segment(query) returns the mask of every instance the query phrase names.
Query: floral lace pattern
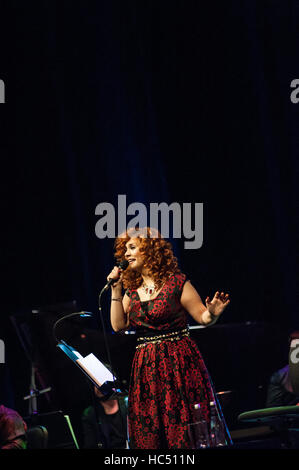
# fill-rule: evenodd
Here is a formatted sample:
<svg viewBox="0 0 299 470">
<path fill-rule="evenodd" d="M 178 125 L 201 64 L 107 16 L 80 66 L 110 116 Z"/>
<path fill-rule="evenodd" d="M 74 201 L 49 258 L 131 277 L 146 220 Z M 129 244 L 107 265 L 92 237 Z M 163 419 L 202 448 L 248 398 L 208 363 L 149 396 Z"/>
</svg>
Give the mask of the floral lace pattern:
<svg viewBox="0 0 299 470">
<path fill-rule="evenodd" d="M 129 398 L 129 428 L 130 448 L 141 449 L 180 449 L 189 448 L 188 431 L 188 423 L 195 421 L 192 412 L 194 403 L 200 403 L 202 412 L 206 420 L 209 421 L 209 402 L 214 399 L 208 372 L 195 342 L 188 336 L 184 336 L 173 341 L 150 342 L 143 347 L 136 349 L 132 367 Z M 184 273 L 171 276 L 155 299 L 141 302 L 137 290 L 127 292 L 131 299 L 130 310 L 130 325 L 143 334 L 147 332 L 160 332 L 187 327 L 187 313 L 183 308 L 180 302 L 181 293 L 186 279 Z"/>
</svg>

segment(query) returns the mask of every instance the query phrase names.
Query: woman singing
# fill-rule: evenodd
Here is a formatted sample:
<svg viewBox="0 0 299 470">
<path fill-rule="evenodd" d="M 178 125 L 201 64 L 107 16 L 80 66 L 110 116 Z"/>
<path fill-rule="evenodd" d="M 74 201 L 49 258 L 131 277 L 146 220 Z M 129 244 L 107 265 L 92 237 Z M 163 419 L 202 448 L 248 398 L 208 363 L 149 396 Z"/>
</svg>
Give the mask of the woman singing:
<svg viewBox="0 0 299 470">
<path fill-rule="evenodd" d="M 194 404 L 199 403 L 205 419 L 209 422 L 209 401 L 217 401 L 209 375 L 196 344 L 189 336 L 188 325 L 188 313 L 192 316 L 198 324 L 213 325 L 230 302 L 228 294 L 216 292 L 212 300 L 208 296 L 204 305 L 199 295 L 186 276 L 180 271 L 170 243 L 162 238 L 158 231 L 149 228 L 138 231 L 134 230 L 134 237 L 127 233 L 117 238 L 115 242 L 115 258 L 119 262 L 125 259 L 130 263 L 124 272 L 115 267 L 107 278 L 117 280 L 112 286 L 111 311 L 111 322 L 113 330 L 117 332 L 130 328 L 136 329 L 137 345 L 132 367 L 129 394 L 129 427 L 130 449 L 177 449 L 190 448 L 188 436 L 188 424 L 193 421 Z M 122 286 L 127 290 L 122 297 Z"/>
</svg>

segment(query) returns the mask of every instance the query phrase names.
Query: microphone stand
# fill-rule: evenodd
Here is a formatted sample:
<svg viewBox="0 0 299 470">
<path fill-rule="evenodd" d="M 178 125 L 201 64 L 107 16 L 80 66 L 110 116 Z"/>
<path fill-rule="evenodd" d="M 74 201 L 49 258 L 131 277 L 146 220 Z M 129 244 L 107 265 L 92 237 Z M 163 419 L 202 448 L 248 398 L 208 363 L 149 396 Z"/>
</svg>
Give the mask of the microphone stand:
<svg viewBox="0 0 299 470">
<path fill-rule="evenodd" d="M 52 387 L 47 387 L 41 390 L 38 390 L 36 384 L 36 375 L 39 379 L 40 385 L 44 385 L 42 380 L 38 372 L 37 358 L 35 336 L 36 336 L 35 327 L 35 322 L 32 316 L 31 321 L 31 346 L 27 349 L 25 344 L 19 332 L 15 322 L 13 322 L 17 330 L 18 335 L 24 350 L 30 362 L 30 376 L 29 395 L 22 397 L 24 401 L 28 400 L 28 416 L 33 419 L 38 415 L 37 399 L 39 396 L 52 390 Z M 36 311 L 32 310 L 32 315 Z"/>
<path fill-rule="evenodd" d="M 29 403 L 29 416 L 33 416 L 38 414 L 37 405 L 37 397 L 52 390 L 51 386 L 46 388 L 42 390 L 40 390 L 36 389 L 35 380 L 35 370 L 33 366 L 32 371 L 30 387 L 30 394 L 24 397 L 23 396 L 23 400 L 30 400 Z"/>
<path fill-rule="evenodd" d="M 23 400 L 29 400 L 29 406 L 28 413 L 30 417 L 38 416 L 37 399 L 39 396 L 52 390 L 52 388 L 48 387 L 41 390 L 36 389 L 36 375 L 38 371 L 37 367 L 35 363 L 35 347 L 33 342 L 31 354 L 31 375 L 30 382 L 29 395 L 23 397 Z M 53 327 L 54 336 L 56 341 L 58 342 L 57 337 L 56 339 L 55 332 L 56 328 L 60 322 L 69 317 L 79 315 L 82 317 L 88 317 L 92 316 L 91 312 L 80 311 L 82 312 L 75 312 L 64 316 L 56 321 Z M 32 313 L 36 313 L 33 310 Z"/>
<path fill-rule="evenodd" d="M 32 340 L 31 361 L 30 359 L 31 365 L 31 373 L 30 382 L 29 395 L 23 397 L 23 400 L 29 400 L 28 415 L 32 418 L 38 415 L 37 400 L 39 396 L 52 390 L 52 388 L 48 387 L 41 390 L 36 389 L 36 375 L 38 371 L 35 361 L 36 351 L 34 340 Z M 66 318 L 71 317 L 77 315 L 84 317 L 89 317 L 93 315 L 89 312 L 82 311 L 80 312 L 75 312 L 64 316 L 56 321 L 53 327 L 53 332 L 55 332 L 56 327 L 60 322 Z M 58 341 L 55 335 L 54 333 L 54 338 Z M 32 313 L 36 313 L 34 310 Z"/>
<path fill-rule="evenodd" d="M 105 286 L 102 289 L 99 295 L 98 304 L 99 313 L 102 325 L 104 340 L 108 361 L 110 365 L 111 369 L 111 372 L 115 379 L 116 379 L 116 375 L 113 367 L 110 353 L 110 349 L 108 343 L 104 321 L 101 304 L 101 298 L 104 292 L 106 292 L 109 288 L 115 281 L 114 279 L 109 279 Z M 119 264 L 118 262 L 118 267 L 123 270 L 127 268 L 129 264 L 127 260 L 122 260 Z"/>
<path fill-rule="evenodd" d="M 107 283 L 101 291 L 99 295 L 98 303 L 99 313 L 102 325 L 104 341 L 107 354 L 108 362 L 109 363 L 111 368 L 111 372 L 114 377 L 114 379 L 116 379 L 116 375 L 114 371 L 114 366 L 113 368 L 111 357 L 110 350 L 107 338 L 106 330 L 103 317 L 101 303 L 101 298 L 103 294 L 109 288 L 108 284 Z"/>
<path fill-rule="evenodd" d="M 108 344 L 105 326 L 102 311 L 101 302 L 101 298 L 104 292 L 106 292 L 110 286 L 113 282 L 109 281 L 108 282 L 105 286 L 104 286 L 99 295 L 98 304 L 99 312 L 102 325 L 104 340 L 107 353 L 108 360 L 109 364 L 110 362 L 111 372 L 114 377 L 114 379 L 116 379 L 116 375 L 113 367 L 110 353 L 110 349 Z M 94 396 L 94 404 L 95 414 L 97 422 L 97 436 L 99 440 L 99 435 L 100 431 L 99 426 L 99 417 L 97 407 L 97 401 Z M 116 397 L 117 401 L 118 401 L 119 413 L 121 414 L 121 409 L 119 397 Z M 122 429 L 123 427 L 123 420 L 121 415 L 121 423 Z M 128 431 L 127 433 L 127 443 L 128 441 Z M 101 401 L 105 400 L 102 399 Z"/>
</svg>

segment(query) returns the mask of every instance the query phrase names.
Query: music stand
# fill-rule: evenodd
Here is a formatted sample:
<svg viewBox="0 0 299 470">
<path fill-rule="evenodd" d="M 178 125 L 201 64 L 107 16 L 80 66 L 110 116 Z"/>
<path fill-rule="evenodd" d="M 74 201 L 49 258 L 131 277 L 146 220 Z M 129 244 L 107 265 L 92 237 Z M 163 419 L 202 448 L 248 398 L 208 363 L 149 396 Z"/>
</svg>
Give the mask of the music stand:
<svg viewBox="0 0 299 470">
<path fill-rule="evenodd" d="M 38 319 L 45 314 L 56 315 L 59 311 L 70 312 L 74 312 L 77 308 L 77 304 L 76 299 L 72 301 L 66 302 L 40 307 L 33 309 L 29 312 L 24 312 L 10 315 L 10 319 L 12 323 L 25 354 L 30 365 L 30 377 L 29 394 L 23 397 L 24 402 L 28 400 L 28 411 L 29 415 L 38 415 L 39 411 L 37 405 L 39 397 L 44 394 L 49 404 L 51 399 L 48 392 L 52 391 L 52 386 L 47 387 L 43 378 L 40 372 L 40 362 L 38 342 L 37 340 L 38 334 L 36 324 Z M 39 381 L 39 390 L 36 383 L 36 382 Z"/>
<path fill-rule="evenodd" d="M 64 341 L 60 340 L 57 345 L 67 356 L 81 371 L 96 388 L 100 391 L 103 396 L 102 400 L 115 399 L 121 396 L 127 395 L 127 391 L 122 389 L 122 386 L 105 365 L 95 357 L 92 353 L 85 357 Z"/>
</svg>

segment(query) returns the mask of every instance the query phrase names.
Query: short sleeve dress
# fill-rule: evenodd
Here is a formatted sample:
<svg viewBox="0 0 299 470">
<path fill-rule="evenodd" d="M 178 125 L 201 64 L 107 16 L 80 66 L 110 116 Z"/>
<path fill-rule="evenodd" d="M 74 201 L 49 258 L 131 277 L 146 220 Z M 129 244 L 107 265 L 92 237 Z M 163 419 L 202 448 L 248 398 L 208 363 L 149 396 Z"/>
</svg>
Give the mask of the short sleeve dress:
<svg viewBox="0 0 299 470">
<path fill-rule="evenodd" d="M 139 338 L 132 366 L 129 393 L 129 444 L 132 449 L 179 449 L 190 448 L 188 436 L 188 423 L 194 422 L 193 411 L 194 404 L 200 403 L 202 412 L 205 418 L 209 423 L 209 403 L 216 400 L 212 384 L 204 362 L 195 342 L 189 336 L 187 320 L 187 313 L 179 302 L 187 275 L 180 273 L 172 275 L 164 285 L 156 298 L 148 301 L 141 301 L 137 290 L 126 291 L 131 300 L 129 310 L 130 327 L 135 329 Z"/>
</svg>

